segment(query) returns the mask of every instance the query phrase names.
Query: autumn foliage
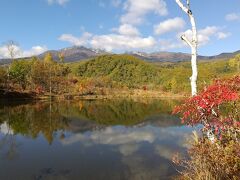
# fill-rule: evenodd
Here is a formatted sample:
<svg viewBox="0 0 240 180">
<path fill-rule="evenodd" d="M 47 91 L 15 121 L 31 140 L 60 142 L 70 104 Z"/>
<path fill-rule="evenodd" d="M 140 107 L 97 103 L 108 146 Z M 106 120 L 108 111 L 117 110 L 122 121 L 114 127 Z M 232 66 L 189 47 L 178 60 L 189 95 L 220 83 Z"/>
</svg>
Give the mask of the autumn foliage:
<svg viewBox="0 0 240 180">
<path fill-rule="evenodd" d="M 240 179 L 240 111 L 240 101 L 239 97 L 240 89 L 240 76 L 236 76 L 230 79 L 220 80 L 215 80 L 213 84 L 207 87 L 196 96 L 189 98 L 181 105 L 174 109 L 174 113 L 181 115 L 182 122 L 192 126 L 202 124 L 203 137 L 199 138 L 195 133 L 195 140 L 188 152 L 189 158 L 174 157 L 174 163 L 184 168 L 180 176 L 177 178 L 182 179 L 194 179 L 198 180 L 207 179 Z M 214 138 L 213 139 L 209 138 L 209 131 Z"/>
<path fill-rule="evenodd" d="M 238 107 L 240 84 L 240 76 L 233 77 L 235 78 L 224 80 L 217 80 L 211 85 L 207 87 L 201 92 L 196 96 L 192 97 L 188 99 L 181 105 L 175 108 L 173 113 L 181 115 L 182 122 L 194 126 L 192 125 L 202 124 L 206 130 L 214 129 L 215 134 L 219 134 L 219 131 L 224 131 L 230 128 L 239 129 L 240 127 L 240 119 L 239 121 L 240 114 L 238 111 Z"/>
</svg>

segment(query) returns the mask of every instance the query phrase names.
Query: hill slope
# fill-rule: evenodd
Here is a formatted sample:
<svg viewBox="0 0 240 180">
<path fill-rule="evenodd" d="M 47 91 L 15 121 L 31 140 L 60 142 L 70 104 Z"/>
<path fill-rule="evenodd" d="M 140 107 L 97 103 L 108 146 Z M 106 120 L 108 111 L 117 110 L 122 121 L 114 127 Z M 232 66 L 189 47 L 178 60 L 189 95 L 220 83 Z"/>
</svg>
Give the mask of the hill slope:
<svg viewBox="0 0 240 180">
<path fill-rule="evenodd" d="M 159 69 L 155 66 L 153 65 L 138 59 L 132 56 L 126 55 L 106 55 L 104 56 L 100 56 L 93 59 L 89 61 L 83 62 L 78 65 L 77 71 L 77 75 L 81 77 L 90 78 L 95 78 L 104 77 L 116 82 L 119 82 L 128 86 L 141 85 L 148 83 L 148 84 L 156 82 L 156 80 L 159 74 Z"/>
<path fill-rule="evenodd" d="M 165 52 L 158 52 L 150 53 L 136 52 L 132 52 L 134 53 L 129 53 L 129 54 L 134 56 L 140 59 L 145 60 L 152 62 L 179 62 L 184 61 L 192 59 L 191 58 L 190 54 L 184 53 Z"/>
<path fill-rule="evenodd" d="M 97 84 L 105 81 L 105 86 L 114 82 L 119 85 L 123 85 L 132 88 L 141 88 L 146 85 L 148 89 L 161 89 L 165 91 L 170 91 L 178 93 L 181 92 L 186 92 L 190 90 L 189 78 L 191 75 L 191 65 L 190 61 L 177 63 L 148 63 L 133 56 L 127 55 L 103 55 L 105 56 L 100 56 L 87 61 L 82 61 L 68 64 L 70 67 L 77 76 L 82 79 L 90 79 L 97 80 Z M 229 66 L 228 60 L 218 60 L 216 61 L 205 61 L 199 62 L 198 66 L 199 70 L 198 86 L 200 89 L 202 88 L 216 78 L 230 77 L 237 73 L 237 68 Z"/>
</svg>

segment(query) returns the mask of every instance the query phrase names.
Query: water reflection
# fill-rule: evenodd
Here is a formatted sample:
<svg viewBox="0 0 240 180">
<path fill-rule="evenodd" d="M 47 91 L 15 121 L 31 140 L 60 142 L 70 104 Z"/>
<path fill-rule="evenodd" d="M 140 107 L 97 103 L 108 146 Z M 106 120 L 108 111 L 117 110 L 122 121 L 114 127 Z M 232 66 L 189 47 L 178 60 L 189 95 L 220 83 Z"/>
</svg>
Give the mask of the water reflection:
<svg viewBox="0 0 240 180">
<path fill-rule="evenodd" d="M 59 102 L 50 103 L 48 102 L 42 102 L 19 105 L 10 105 L 0 106 L 0 156 L 0 179 L 33 179 L 145 179 L 167 179 L 176 173 L 175 169 L 171 162 L 171 158 L 174 153 L 179 151 L 184 153 L 185 149 L 184 137 L 190 133 L 191 129 L 181 125 L 178 119 L 171 115 L 171 109 L 176 105 L 177 101 L 149 100 L 116 100 L 112 101 L 108 100 L 97 100 L 99 101 Z M 15 174 L 11 173 L 14 168 Z"/>
</svg>

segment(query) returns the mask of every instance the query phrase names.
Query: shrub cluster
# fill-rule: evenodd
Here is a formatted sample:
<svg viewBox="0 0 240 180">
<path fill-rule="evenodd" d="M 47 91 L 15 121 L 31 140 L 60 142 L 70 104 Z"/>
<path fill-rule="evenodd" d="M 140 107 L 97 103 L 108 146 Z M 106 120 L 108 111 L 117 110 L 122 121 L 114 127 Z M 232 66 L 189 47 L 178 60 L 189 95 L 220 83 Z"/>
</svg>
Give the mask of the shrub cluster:
<svg viewBox="0 0 240 180">
<path fill-rule="evenodd" d="M 230 79 L 217 80 L 211 85 L 206 88 L 196 96 L 188 99 L 181 105 L 175 108 L 174 113 L 180 114 L 182 118 L 182 122 L 192 125 L 202 124 L 203 126 L 202 131 L 204 136 L 200 138 L 197 138 L 195 142 L 190 149 L 189 152 L 190 159 L 187 160 L 175 158 L 175 162 L 185 167 L 185 169 L 182 173 L 181 178 L 186 179 L 240 179 L 240 107 L 239 96 L 240 90 L 240 76 L 236 76 Z"/>
</svg>

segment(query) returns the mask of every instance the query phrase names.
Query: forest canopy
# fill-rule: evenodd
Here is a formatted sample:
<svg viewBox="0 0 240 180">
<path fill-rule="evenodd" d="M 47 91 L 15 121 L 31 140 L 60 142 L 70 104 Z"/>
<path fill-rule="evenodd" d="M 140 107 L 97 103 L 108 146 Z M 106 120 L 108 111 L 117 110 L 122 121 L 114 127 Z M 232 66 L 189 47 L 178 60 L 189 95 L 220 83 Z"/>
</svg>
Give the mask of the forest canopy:
<svg viewBox="0 0 240 180">
<path fill-rule="evenodd" d="M 67 93 L 80 94 L 104 94 L 104 89 L 116 89 L 114 90 L 128 89 L 155 90 L 160 92 L 183 93 L 187 94 L 190 90 L 189 77 L 191 74 L 191 65 L 189 61 L 174 63 L 150 63 L 129 55 L 106 55 L 100 56 L 87 60 L 70 63 L 64 63 L 64 57 L 62 61 L 55 61 L 51 55 L 52 54 L 48 54 L 42 59 L 34 58 L 30 59 L 15 60 L 8 66 L 0 66 L 0 85 L 1 89 L 19 91 L 29 91 L 39 93 L 44 93 L 63 94 Z M 212 82 L 214 79 L 231 77 L 239 73 L 239 55 L 229 60 L 199 61 L 199 73 L 198 88 L 201 89 Z"/>
</svg>

